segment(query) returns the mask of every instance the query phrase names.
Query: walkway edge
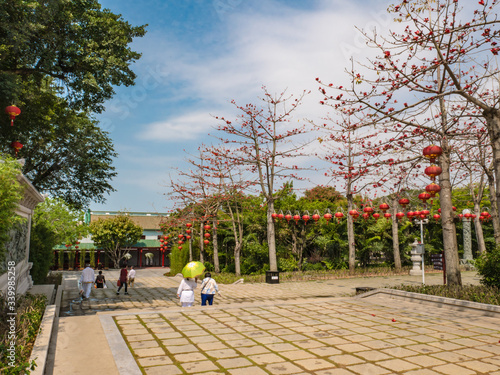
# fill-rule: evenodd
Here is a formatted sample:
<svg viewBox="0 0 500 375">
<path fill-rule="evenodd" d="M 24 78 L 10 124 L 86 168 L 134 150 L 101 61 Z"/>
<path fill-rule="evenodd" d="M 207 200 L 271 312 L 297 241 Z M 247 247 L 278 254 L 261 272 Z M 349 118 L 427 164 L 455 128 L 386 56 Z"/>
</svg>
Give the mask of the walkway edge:
<svg viewBox="0 0 500 375">
<path fill-rule="evenodd" d="M 416 302 L 419 301 L 451 306 L 461 309 L 473 309 L 482 312 L 484 315 L 496 317 L 500 312 L 500 306 L 492 305 L 481 303 L 436 296 L 404 291 L 400 290 L 388 289 L 382 288 L 384 289 L 377 289 L 357 296 L 354 298 L 365 298 L 379 294 L 384 294 Z"/>
<path fill-rule="evenodd" d="M 139 368 L 135 360 L 116 325 L 112 316 L 108 315 L 98 315 L 107 340 L 115 361 L 116 366 L 120 374 L 135 375 L 142 375 L 142 372 Z"/>
<path fill-rule="evenodd" d="M 29 361 L 35 360 L 36 366 L 35 370 L 30 373 L 33 375 L 40 375 L 44 374 L 47 361 L 48 353 L 52 335 L 52 330 L 54 323 L 56 315 L 56 305 L 48 305 L 45 309 L 39 331 L 35 341 Z"/>
</svg>

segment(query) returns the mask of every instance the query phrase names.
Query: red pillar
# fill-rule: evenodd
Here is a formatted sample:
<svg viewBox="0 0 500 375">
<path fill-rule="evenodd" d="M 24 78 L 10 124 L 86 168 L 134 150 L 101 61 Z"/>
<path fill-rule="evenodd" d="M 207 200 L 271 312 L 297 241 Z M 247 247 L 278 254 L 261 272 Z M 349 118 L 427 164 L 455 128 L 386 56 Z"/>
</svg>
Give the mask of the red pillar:
<svg viewBox="0 0 500 375">
<path fill-rule="evenodd" d="M 162 250 L 162 267 L 164 267 L 165 259 L 165 250 Z"/>
<path fill-rule="evenodd" d="M 141 269 L 142 265 L 142 257 L 143 249 L 140 249 L 139 256 L 139 266 Z"/>
</svg>

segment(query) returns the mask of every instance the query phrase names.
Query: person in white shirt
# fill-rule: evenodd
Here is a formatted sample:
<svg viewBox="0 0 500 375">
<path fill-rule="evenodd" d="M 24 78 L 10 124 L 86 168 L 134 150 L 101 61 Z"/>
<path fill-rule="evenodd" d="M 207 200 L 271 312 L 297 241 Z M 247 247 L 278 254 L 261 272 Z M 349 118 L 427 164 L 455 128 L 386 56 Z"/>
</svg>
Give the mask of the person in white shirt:
<svg viewBox="0 0 500 375">
<path fill-rule="evenodd" d="M 80 280 L 81 287 L 83 291 L 82 296 L 83 297 L 88 299 L 90 295 L 95 278 L 94 271 L 91 267 L 90 269 L 90 263 L 86 263 L 86 267 L 82 272 Z"/>
<path fill-rule="evenodd" d="M 193 306 L 194 300 L 194 290 L 197 286 L 197 279 L 187 278 L 183 278 L 178 289 L 177 293 L 177 297 L 180 298 L 181 306 L 184 307 L 189 307 Z"/>
<path fill-rule="evenodd" d="M 129 286 L 132 287 L 134 286 L 135 277 L 136 273 L 136 270 L 132 267 L 134 266 L 130 266 L 130 269 L 128 273 Z"/>
</svg>

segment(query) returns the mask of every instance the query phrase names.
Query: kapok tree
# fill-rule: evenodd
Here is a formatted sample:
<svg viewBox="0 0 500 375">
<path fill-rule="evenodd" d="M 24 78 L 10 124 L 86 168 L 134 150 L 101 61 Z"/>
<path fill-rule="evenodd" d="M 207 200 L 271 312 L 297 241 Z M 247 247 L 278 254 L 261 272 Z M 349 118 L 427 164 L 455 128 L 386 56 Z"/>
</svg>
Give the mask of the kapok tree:
<svg viewBox="0 0 500 375">
<path fill-rule="evenodd" d="M 402 32 L 391 32 L 387 37 L 363 32 L 368 44 L 382 53 L 362 68 L 373 74 L 364 75 L 353 68 L 349 73 L 355 86 L 346 89 L 336 88 L 349 94 L 346 98 L 336 94 L 328 96 L 340 105 L 357 105 L 373 111 L 373 122 L 378 123 L 389 120 L 408 126 L 416 126 L 419 122 L 419 116 L 434 104 L 441 110 L 435 115 L 444 118 L 439 127 L 448 122 L 446 102 L 462 100 L 470 103 L 478 109 L 485 120 L 492 142 L 495 164 L 495 177 L 500 176 L 500 116 L 498 100 L 492 104 L 484 99 L 490 95 L 491 88 L 498 89 L 498 83 L 493 79 L 497 73 L 494 60 L 500 49 L 497 45 L 500 31 L 496 26 L 498 22 L 493 10 L 498 1 L 479 1 L 479 8 L 468 14 L 462 14 L 458 0 L 449 0 L 430 2 L 422 0 L 405 0 L 388 11 L 396 17 L 397 24 L 407 23 Z M 453 285 L 461 285 L 456 247 L 446 246 L 453 242 L 454 228 L 451 210 L 451 186 L 446 186 L 446 166 L 442 165 L 449 163 L 447 145 L 440 144 L 444 151 L 440 161 L 443 172 L 440 178 L 441 192 L 440 197 L 443 216 L 443 233 L 445 244 L 448 282 Z M 500 179 L 496 178 L 497 186 L 500 186 Z M 500 192 L 497 187 L 497 197 Z"/>
<path fill-rule="evenodd" d="M 277 265 L 274 222 L 272 216 L 274 212 L 274 201 L 279 198 L 276 194 L 276 182 L 280 179 L 298 179 L 297 171 L 304 169 L 296 165 L 286 163 L 289 159 L 301 157 L 306 142 L 293 143 L 294 140 L 300 141 L 299 136 L 305 135 L 306 129 L 304 125 L 296 126 L 290 123 L 292 116 L 303 100 L 305 93 L 295 99 L 284 92 L 273 96 L 264 87 L 264 96 L 262 100 L 262 107 L 251 104 L 240 106 L 233 101 L 232 102 L 240 114 L 233 122 L 223 117 L 215 117 L 222 122 L 216 129 L 220 132 L 214 136 L 230 147 L 231 153 L 225 156 L 230 162 L 246 169 L 252 176 L 249 180 L 256 179 L 260 191 L 267 205 L 267 242 L 269 250 L 269 265 L 271 271 L 278 271 Z"/>
<path fill-rule="evenodd" d="M 349 268 L 352 273 L 355 267 L 355 244 L 353 218 L 354 210 L 354 196 L 367 190 L 381 188 L 390 177 L 390 170 L 384 167 L 385 161 L 383 155 L 384 147 L 377 137 L 379 133 L 365 127 L 362 119 L 358 118 L 363 114 L 350 108 L 346 108 L 342 111 L 338 111 L 338 119 L 329 118 L 327 123 L 316 127 L 326 132 L 326 136 L 319 139 L 325 150 L 320 157 L 332 165 L 325 174 L 333 180 L 338 191 L 344 193 L 347 200 L 347 219 L 349 255 Z"/>
</svg>

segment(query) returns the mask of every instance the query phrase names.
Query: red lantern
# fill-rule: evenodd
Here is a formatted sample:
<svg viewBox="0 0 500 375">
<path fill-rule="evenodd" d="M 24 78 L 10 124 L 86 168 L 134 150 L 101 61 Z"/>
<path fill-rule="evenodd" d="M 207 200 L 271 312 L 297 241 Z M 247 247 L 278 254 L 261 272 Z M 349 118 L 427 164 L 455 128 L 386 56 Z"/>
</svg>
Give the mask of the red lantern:
<svg viewBox="0 0 500 375">
<path fill-rule="evenodd" d="M 410 219 L 416 214 L 412 211 L 408 211 L 407 213 L 407 217 Z"/>
<path fill-rule="evenodd" d="M 474 220 L 477 216 L 475 214 L 471 214 L 471 218 Z"/>
<path fill-rule="evenodd" d="M 460 214 L 458 215 L 459 219 L 462 219 L 464 215 L 462 214 Z"/>
<path fill-rule="evenodd" d="M 368 206 L 364 208 L 363 211 L 368 214 L 371 215 L 369 214 L 373 213 L 374 209 L 372 207 Z"/>
<path fill-rule="evenodd" d="M 439 193 L 441 189 L 440 186 L 434 183 L 430 183 L 432 184 L 427 185 L 425 189 L 428 194 L 429 192 L 430 197 L 433 198 L 435 197 L 437 193 Z"/>
<path fill-rule="evenodd" d="M 292 219 L 292 215 L 288 214 L 284 216 L 286 217 L 285 218 L 287 221 L 288 222 Z"/>
<path fill-rule="evenodd" d="M 438 176 L 442 173 L 442 169 L 438 166 L 436 165 L 432 165 L 426 168 L 425 167 L 424 173 L 427 175 L 434 181 L 436 176 Z"/>
<path fill-rule="evenodd" d="M 207 224 L 207 225 L 204 226 L 204 228 L 206 231 L 211 230 L 211 226 Z"/>
<path fill-rule="evenodd" d="M 359 212 L 356 210 L 351 210 L 350 212 L 349 210 L 349 215 L 350 215 L 355 219 L 357 219 L 359 216 Z"/>
<path fill-rule="evenodd" d="M 320 219 L 320 215 L 318 214 L 314 214 L 313 213 L 312 218 L 315 222 L 319 222 L 317 221 Z"/>
<path fill-rule="evenodd" d="M 479 219 L 481 222 L 485 220 L 485 217 L 481 215 L 479 218 Z"/>
<path fill-rule="evenodd" d="M 18 152 L 22 147 L 23 149 L 23 144 L 19 143 L 21 142 L 15 141 L 11 143 L 10 145 L 11 149 L 12 147 L 15 151 L 16 158 L 18 153 Z"/>
<path fill-rule="evenodd" d="M 282 213 L 279 213 L 278 215 L 278 219 L 281 220 L 286 216 Z"/>
<path fill-rule="evenodd" d="M 206 239 L 203 241 L 205 245 L 207 245 L 211 242 L 207 239 Z"/>
<path fill-rule="evenodd" d="M 388 220 L 391 218 L 391 214 L 389 213 L 384 213 L 384 217 Z"/>
<path fill-rule="evenodd" d="M 76 244 L 75 249 L 78 249 L 80 247 L 77 245 Z"/>
<path fill-rule="evenodd" d="M 467 212 L 464 216 L 465 218 L 465 219 L 469 220 L 471 218 L 471 214 Z"/>
<path fill-rule="evenodd" d="M 205 232 L 204 237 L 208 239 L 208 237 L 209 239 L 211 235 L 210 234 L 210 233 L 206 233 Z"/>
<path fill-rule="evenodd" d="M 192 223 L 186 223 L 186 227 L 189 228 L 193 227 L 192 226 Z"/>
<path fill-rule="evenodd" d="M 183 234 L 179 234 L 178 237 L 180 239 L 181 239 L 185 236 Z"/>
<path fill-rule="evenodd" d="M 170 236 L 166 235 L 164 237 L 165 240 L 169 239 L 169 237 Z"/>
<path fill-rule="evenodd" d="M 306 214 L 307 215 L 303 215 L 302 218 L 304 221 L 306 225 L 309 220 L 310 220 L 310 216 Z"/>
<path fill-rule="evenodd" d="M 457 209 L 454 205 L 452 208 L 453 211 L 456 211 Z"/>
<path fill-rule="evenodd" d="M 419 211 L 414 211 L 414 216 L 420 216 L 421 212 Z"/>
<path fill-rule="evenodd" d="M 190 240 L 191 238 L 190 234 L 189 236 L 188 234 L 186 237 L 187 240 Z"/>
<path fill-rule="evenodd" d="M 490 212 L 484 211 L 480 213 L 480 216 L 487 217 L 491 214 L 488 213 Z"/>
<path fill-rule="evenodd" d="M 13 105 L 11 106 L 7 106 L 5 109 L 5 111 L 9 116 L 11 120 L 11 126 L 13 126 L 13 124 L 15 117 L 19 115 L 21 112 L 21 110 L 17 107 Z"/>
<path fill-rule="evenodd" d="M 339 223 L 340 221 L 344 216 L 344 214 L 343 213 L 339 211 L 340 212 L 336 212 L 335 215 L 335 219 L 336 217 Z"/>
<path fill-rule="evenodd" d="M 278 218 L 278 214 L 276 213 L 272 213 L 271 216 L 273 220 L 276 220 Z"/>
<path fill-rule="evenodd" d="M 187 229 L 186 232 L 186 234 L 191 234 L 192 231 L 189 229 Z"/>
<path fill-rule="evenodd" d="M 420 214 L 426 216 L 430 214 L 430 211 L 425 209 L 421 211 Z"/>
<path fill-rule="evenodd" d="M 410 203 L 409 199 L 407 198 L 401 198 L 398 202 L 403 208 Z"/>
<path fill-rule="evenodd" d="M 178 242 L 179 246 L 180 245 L 184 244 L 184 241 L 180 240 Z"/>
<path fill-rule="evenodd" d="M 386 210 L 387 211 L 390 208 L 388 204 L 386 203 L 381 203 L 379 207 L 382 212 L 383 210 L 384 214 Z"/>
<path fill-rule="evenodd" d="M 441 212 L 441 208 L 439 208 L 438 211 L 439 215 Z"/>
<path fill-rule="evenodd" d="M 163 243 L 165 241 L 162 239 L 160 239 L 160 242 Z"/>
<path fill-rule="evenodd" d="M 374 216 L 372 217 L 376 219 L 374 220 L 378 220 L 380 218 L 380 214 L 376 213 L 375 213 L 371 216 Z"/>
<path fill-rule="evenodd" d="M 366 220 L 368 220 L 370 216 L 370 214 L 365 212 L 365 213 L 362 214 L 362 217 Z"/>
<path fill-rule="evenodd" d="M 298 224 L 298 222 L 301 218 L 300 215 L 297 214 L 293 216 L 293 218 L 296 224 Z"/>
<path fill-rule="evenodd" d="M 430 194 L 423 192 L 425 193 L 422 193 L 418 195 L 418 199 L 422 200 L 424 204 L 425 204 L 427 200 L 431 198 Z"/>
<path fill-rule="evenodd" d="M 400 220 L 405 217 L 405 216 L 404 212 L 400 212 L 396 213 L 396 216 L 398 220 Z"/>
<path fill-rule="evenodd" d="M 330 213 L 326 213 L 325 212 L 324 217 L 327 222 L 328 223 L 332 218 L 332 214 Z"/>
<path fill-rule="evenodd" d="M 182 250 L 183 246 L 178 246 L 178 249 L 181 250 Z"/>
<path fill-rule="evenodd" d="M 435 145 L 431 145 L 424 148 L 423 152 L 423 156 L 429 159 L 431 163 L 434 163 L 436 158 L 440 156 L 442 154 L 442 150 L 441 147 Z"/>
</svg>

